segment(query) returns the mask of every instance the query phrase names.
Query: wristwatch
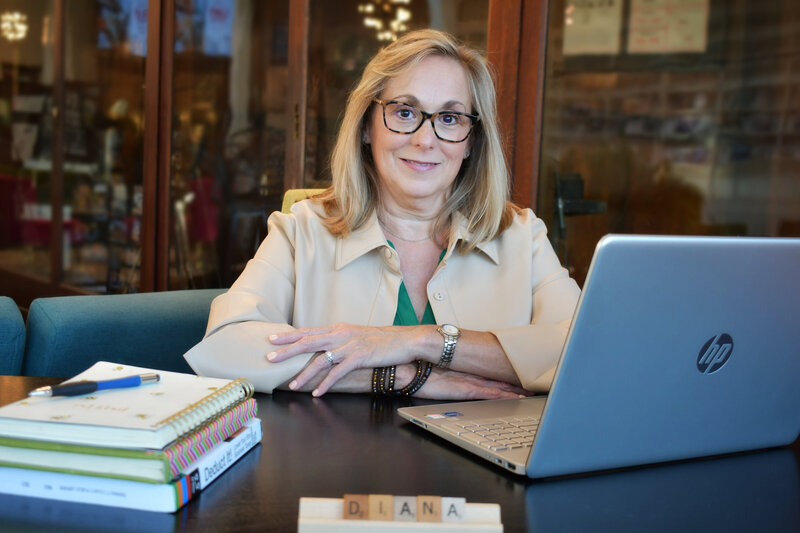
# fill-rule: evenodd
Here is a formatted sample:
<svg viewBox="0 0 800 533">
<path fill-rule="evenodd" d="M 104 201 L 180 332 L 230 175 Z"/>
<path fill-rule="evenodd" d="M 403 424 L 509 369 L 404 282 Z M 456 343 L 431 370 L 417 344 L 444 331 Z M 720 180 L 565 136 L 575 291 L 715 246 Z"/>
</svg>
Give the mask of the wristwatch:
<svg viewBox="0 0 800 533">
<path fill-rule="evenodd" d="M 443 324 L 437 328 L 437 332 L 443 336 L 444 340 L 444 345 L 441 357 L 437 365 L 440 368 L 447 368 L 450 364 L 452 360 L 456 346 L 457 341 L 461 334 L 459 328 L 451 324 Z"/>
</svg>

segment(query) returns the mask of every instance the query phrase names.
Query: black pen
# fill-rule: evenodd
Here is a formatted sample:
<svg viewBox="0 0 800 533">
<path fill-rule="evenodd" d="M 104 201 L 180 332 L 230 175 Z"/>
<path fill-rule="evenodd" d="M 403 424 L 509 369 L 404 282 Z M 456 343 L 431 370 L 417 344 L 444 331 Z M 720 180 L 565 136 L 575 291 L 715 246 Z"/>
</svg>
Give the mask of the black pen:
<svg viewBox="0 0 800 533">
<path fill-rule="evenodd" d="M 28 393 L 29 396 L 75 396 L 87 394 L 100 390 L 118 388 L 122 388 L 137 387 L 145 384 L 159 382 L 160 376 L 154 373 L 149 373 L 110 380 L 100 381 L 82 381 L 70 382 L 52 386 L 47 386 L 38 388 Z"/>
</svg>

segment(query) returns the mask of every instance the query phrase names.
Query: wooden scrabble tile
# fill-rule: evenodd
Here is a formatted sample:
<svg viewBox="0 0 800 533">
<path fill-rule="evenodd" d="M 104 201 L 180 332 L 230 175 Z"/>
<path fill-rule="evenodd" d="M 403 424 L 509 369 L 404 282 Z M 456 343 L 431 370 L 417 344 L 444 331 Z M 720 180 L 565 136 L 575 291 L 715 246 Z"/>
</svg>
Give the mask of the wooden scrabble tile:
<svg viewBox="0 0 800 533">
<path fill-rule="evenodd" d="M 417 497 L 417 520 L 420 522 L 442 522 L 442 497 L 438 496 L 429 496 L 421 495 Z"/>
<path fill-rule="evenodd" d="M 394 496 L 394 521 L 417 521 L 417 498 L 413 496 Z"/>
<path fill-rule="evenodd" d="M 347 520 L 365 520 L 369 519 L 369 495 L 359 494 L 345 494 L 343 500 L 343 518 Z"/>
<path fill-rule="evenodd" d="M 369 520 L 373 520 L 392 521 L 394 516 L 393 497 L 392 495 L 370 494 L 368 497 L 368 508 Z"/>
<path fill-rule="evenodd" d="M 441 497 L 441 518 L 442 522 L 460 522 L 465 520 L 466 502 L 466 498 L 450 497 Z"/>
</svg>

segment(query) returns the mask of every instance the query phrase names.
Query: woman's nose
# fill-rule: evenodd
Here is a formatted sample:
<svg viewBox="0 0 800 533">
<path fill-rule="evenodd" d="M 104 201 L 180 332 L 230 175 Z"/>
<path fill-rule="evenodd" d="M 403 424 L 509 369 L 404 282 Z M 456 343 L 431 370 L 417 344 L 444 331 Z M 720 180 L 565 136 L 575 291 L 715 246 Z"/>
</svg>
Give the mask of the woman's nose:
<svg viewBox="0 0 800 533">
<path fill-rule="evenodd" d="M 434 145 L 438 140 L 435 133 L 432 121 L 430 119 L 426 119 L 418 130 L 412 134 L 412 143 L 419 146 L 428 148 Z"/>
</svg>

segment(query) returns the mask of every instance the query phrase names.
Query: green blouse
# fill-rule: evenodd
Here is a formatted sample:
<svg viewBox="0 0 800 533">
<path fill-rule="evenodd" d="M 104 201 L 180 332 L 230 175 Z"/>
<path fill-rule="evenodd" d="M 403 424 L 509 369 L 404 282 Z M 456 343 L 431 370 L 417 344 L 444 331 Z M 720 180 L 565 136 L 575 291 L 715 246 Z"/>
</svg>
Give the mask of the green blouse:
<svg viewBox="0 0 800 533">
<path fill-rule="evenodd" d="M 406 288 L 402 281 L 399 288 L 398 303 L 393 325 L 398 326 L 431 325 L 437 323 L 429 301 L 427 304 L 421 322 L 417 320 L 416 314 Z M 446 250 L 443 250 L 440 256 L 439 261 L 443 258 Z M 395 247 L 391 241 L 387 241 L 390 246 L 394 249 Z"/>
</svg>

